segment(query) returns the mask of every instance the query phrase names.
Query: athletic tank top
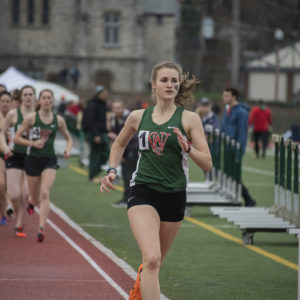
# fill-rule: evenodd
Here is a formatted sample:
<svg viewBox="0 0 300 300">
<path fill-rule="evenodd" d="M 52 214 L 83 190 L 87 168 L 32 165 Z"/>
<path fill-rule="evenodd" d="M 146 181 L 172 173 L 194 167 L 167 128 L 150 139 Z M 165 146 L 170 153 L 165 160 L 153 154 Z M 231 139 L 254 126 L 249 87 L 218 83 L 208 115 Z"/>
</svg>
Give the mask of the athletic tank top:
<svg viewBox="0 0 300 300">
<path fill-rule="evenodd" d="M 173 131 L 173 128 L 176 127 L 180 129 L 183 135 L 186 135 L 182 126 L 182 119 L 183 107 L 178 107 L 171 118 L 166 122 L 160 125 L 155 124 L 152 120 L 152 115 L 154 107 L 148 107 L 144 112 L 138 129 L 139 149 L 139 156 L 136 170 L 133 174 L 130 184 L 132 186 L 139 184 L 147 184 L 152 188 L 161 191 L 176 191 L 185 189 L 188 181 L 188 164 L 187 159 L 188 155 L 181 148 L 178 143 L 177 136 Z"/>
<path fill-rule="evenodd" d="M 53 119 L 51 123 L 49 124 L 44 124 L 40 118 L 39 112 L 36 112 L 35 122 L 33 127 L 32 130 L 32 139 L 33 141 L 41 139 L 45 139 L 45 143 L 43 148 L 42 149 L 34 148 L 36 147 L 31 147 L 30 151 L 30 155 L 35 156 L 51 157 L 55 157 L 54 140 L 55 142 L 56 133 L 58 129 L 58 125 L 57 116 L 56 114 L 53 114 Z"/>
<path fill-rule="evenodd" d="M 23 116 L 20 108 L 17 108 L 17 121 L 15 125 L 14 126 L 14 132 L 18 132 L 17 131 L 23 122 Z M 14 152 L 25 154 L 27 153 L 27 148 L 29 147 L 25 146 L 16 144 L 13 144 L 12 143 Z M 27 133 L 25 131 L 22 135 L 22 137 L 28 139 Z M 9 141 L 10 143 L 12 138 L 13 140 L 13 137 L 9 137 Z M 11 135 L 11 132 L 10 133 Z"/>
</svg>

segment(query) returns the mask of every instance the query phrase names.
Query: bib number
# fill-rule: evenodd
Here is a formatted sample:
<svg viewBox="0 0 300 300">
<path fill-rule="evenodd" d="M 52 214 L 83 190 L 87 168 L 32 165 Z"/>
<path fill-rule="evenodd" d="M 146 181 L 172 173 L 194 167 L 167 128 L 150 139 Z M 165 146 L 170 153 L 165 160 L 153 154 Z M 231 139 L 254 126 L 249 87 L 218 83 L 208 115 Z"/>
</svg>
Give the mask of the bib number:
<svg viewBox="0 0 300 300">
<path fill-rule="evenodd" d="M 141 130 L 138 135 L 139 141 L 139 149 L 142 150 L 148 150 L 149 148 L 149 139 L 148 141 L 149 135 L 149 131 L 145 131 Z"/>
<path fill-rule="evenodd" d="M 41 137 L 41 128 L 39 127 L 33 127 L 32 130 L 32 139 L 40 139 Z"/>
</svg>

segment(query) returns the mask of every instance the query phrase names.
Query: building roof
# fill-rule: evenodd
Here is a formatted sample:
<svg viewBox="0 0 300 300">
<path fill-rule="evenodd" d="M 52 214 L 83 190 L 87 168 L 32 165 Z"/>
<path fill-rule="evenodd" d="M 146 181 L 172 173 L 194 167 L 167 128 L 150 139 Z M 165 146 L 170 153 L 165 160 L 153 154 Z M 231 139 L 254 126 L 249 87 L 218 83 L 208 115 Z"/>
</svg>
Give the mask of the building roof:
<svg viewBox="0 0 300 300">
<path fill-rule="evenodd" d="M 300 69 L 300 40 L 299 42 L 286 46 L 280 49 L 279 50 L 279 64 L 280 68 L 287 69 Z M 246 69 L 257 69 L 255 70 L 274 68 L 276 65 L 276 51 L 274 51 L 264 55 L 258 59 L 251 60 L 251 61 L 245 64 Z"/>
</svg>

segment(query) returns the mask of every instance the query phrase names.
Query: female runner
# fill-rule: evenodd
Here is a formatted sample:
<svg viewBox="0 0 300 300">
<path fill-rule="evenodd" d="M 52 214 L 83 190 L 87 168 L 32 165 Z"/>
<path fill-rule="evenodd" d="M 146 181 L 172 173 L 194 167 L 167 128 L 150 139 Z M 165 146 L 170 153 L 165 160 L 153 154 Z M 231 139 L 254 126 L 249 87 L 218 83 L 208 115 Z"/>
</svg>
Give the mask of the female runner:
<svg viewBox="0 0 300 300">
<path fill-rule="evenodd" d="M 7 215 L 9 215 L 13 212 L 12 208 L 8 206 L 8 201 L 6 193 L 6 178 L 5 157 L 4 152 L 1 146 L 0 149 L 0 216 L 1 214 L 2 218 L 0 221 L 0 225 L 5 225 L 7 220 Z M 6 91 L 2 91 L 1 93 L 0 91 L 0 131 L 1 133 L 2 126 L 4 119 L 8 113 L 10 108 L 11 102 L 11 97 L 10 93 Z"/>
<path fill-rule="evenodd" d="M 10 132 L 11 126 L 15 132 L 21 125 L 25 117 L 29 114 L 34 111 L 35 99 L 35 89 L 31 86 L 27 85 L 22 88 L 20 92 L 21 104 L 20 108 L 12 109 L 7 115 L 3 123 L 3 129 L 0 135 L 0 140 L 3 147 L 4 153 L 7 158 L 6 160 L 7 186 L 7 195 L 13 205 L 16 215 L 16 224 L 15 229 L 17 237 L 27 237 L 23 230 L 24 224 L 25 207 L 29 196 L 28 188 L 24 172 L 24 164 L 27 151 L 27 146 L 13 145 L 12 138 L 12 133 Z M 24 132 L 24 138 L 29 139 L 29 132 Z"/>
<path fill-rule="evenodd" d="M 192 91 L 196 83 L 195 78 L 189 80 L 186 75 L 182 75 L 181 67 L 171 62 L 162 62 L 154 67 L 152 71 L 151 80 L 153 95 L 156 99 L 156 105 L 143 110 L 133 111 L 128 118 L 122 130 L 113 144 L 110 153 L 110 166 L 107 171 L 108 175 L 103 178 L 101 186 L 101 192 L 115 189 L 112 183 L 116 178 L 116 169 L 121 160 L 123 152 L 128 142 L 134 133 L 138 131 L 139 143 L 139 160 L 131 181 L 131 190 L 128 200 L 128 218 L 134 236 L 141 251 L 143 264 L 140 266 L 137 279 L 133 288 L 130 292 L 129 299 L 153 300 L 160 300 L 159 271 L 164 257 L 172 244 L 184 217 L 186 198 L 186 187 L 188 180 L 188 169 L 187 160 L 188 156 L 203 170 L 208 171 L 213 165 L 200 118 L 196 113 L 186 110 L 182 107 L 192 98 Z"/>
<path fill-rule="evenodd" d="M 72 146 L 72 139 L 63 118 L 57 115 L 52 112 L 54 103 L 54 96 L 52 90 L 45 89 L 40 92 L 37 111 L 28 115 L 15 135 L 14 142 L 17 144 L 30 147 L 30 151 L 25 161 L 25 170 L 30 193 L 30 202 L 27 208 L 28 213 L 32 215 L 34 212 L 34 206 L 40 203 L 39 230 L 37 236 L 37 241 L 42 242 L 46 236 L 44 231 L 50 208 L 50 192 L 56 176 L 56 170 L 58 169 L 57 160 L 54 147 L 54 143 L 57 131 L 60 130 L 67 142 L 66 149 L 64 153 L 65 158 L 69 157 Z M 32 129 L 32 140 L 24 139 L 22 134 Z"/>
</svg>

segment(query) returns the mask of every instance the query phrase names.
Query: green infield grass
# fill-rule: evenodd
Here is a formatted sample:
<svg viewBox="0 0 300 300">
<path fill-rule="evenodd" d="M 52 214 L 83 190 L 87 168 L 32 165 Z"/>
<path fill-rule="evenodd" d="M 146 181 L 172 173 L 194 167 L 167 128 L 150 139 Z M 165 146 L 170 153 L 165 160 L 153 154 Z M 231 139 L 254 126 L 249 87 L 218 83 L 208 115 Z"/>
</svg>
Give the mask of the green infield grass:
<svg viewBox="0 0 300 300">
<path fill-rule="evenodd" d="M 241 244 L 241 231 L 231 223 L 212 215 L 208 207 L 195 206 L 191 210 L 191 218 L 187 218 L 184 222 L 171 249 L 166 257 L 160 272 L 161 291 L 169 298 L 173 300 L 216 300 L 220 299 L 229 300 L 276 299 L 280 300 L 297 299 L 297 265 L 298 242 L 294 236 L 286 233 L 255 233 L 254 238 L 254 247 Z M 128 224 L 126 208 L 112 208 L 112 203 L 121 199 L 122 193 L 118 191 L 107 194 L 100 194 L 99 185 L 89 182 L 86 176 L 71 168 L 75 165 L 79 169 L 77 159 L 73 158 L 69 161 L 69 168 L 62 168 L 58 171 L 56 181 L 51 196 L 52 202 L 60 208 L 86 231 L 124 260 L 136 270 L 141 262 L 139 251 Z M 243 180 L 259 206 L 270 207 L 273 203 L 273 156 L 269 156 L 264 160 L 257 160 L 253 158 L 253 153 L 248 152 L 243 162 Z M 190 162 L 190 181 L 203 180 L 203 172 Z"/>
</svg>

